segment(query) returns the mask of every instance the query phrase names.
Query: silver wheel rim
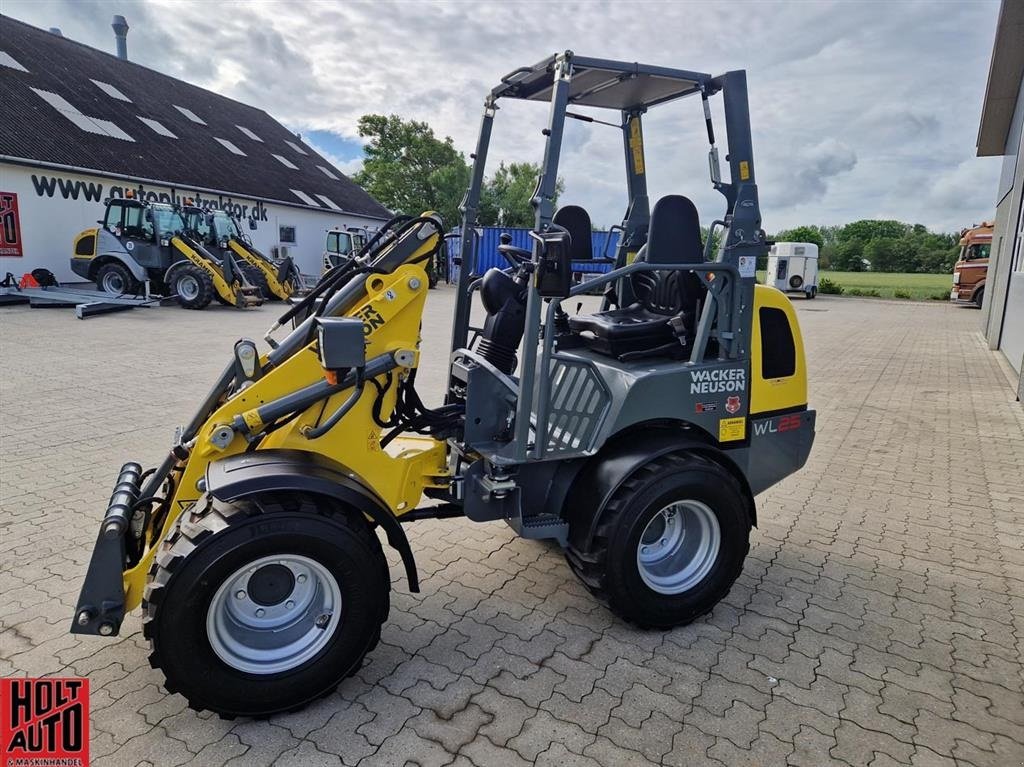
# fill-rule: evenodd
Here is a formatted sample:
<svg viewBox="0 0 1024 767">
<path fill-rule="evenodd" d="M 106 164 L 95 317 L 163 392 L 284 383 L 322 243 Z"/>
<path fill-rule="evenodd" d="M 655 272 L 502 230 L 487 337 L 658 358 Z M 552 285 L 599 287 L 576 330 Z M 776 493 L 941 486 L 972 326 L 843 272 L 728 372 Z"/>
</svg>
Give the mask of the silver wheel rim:
<svg viewBox="0 0 1024 767">
<path fill-rule="evenodd" d="M 221 584 L 209 606 L 206 625 L 209 642 L 218 658 L 234 669 L 253 674 L 274 674 L 294 669 L 314 657 L 326 646 L 337 630 L 341 613 L 341 592 L 336 579 L 323 565 L 307 557 L 296 555 L 277 555 L 260 558 L 238 569 Z"/>
<path fill-rule="evenodd" d="M 110 293 L 121 294 L 125 292 L 126 288 L 125 280 L 120 273 L 113 271 L 108 271 L 103 276 L 101 284 L 101 288 L 106 292 Z"/>
<path fill-rule="evenodd" d="M 199 294 L 200 290 L 198 280 L 192 275 L 184 275 L 178 280 L 177 287 L 177 291 L 179 295 L 186 300 L 194 300 Z"/>
<path fill-rule="evenodd" d="M 721 542 L 721 533 L 717 518 L 706 504 L 693 500 L 683 500 L 667 505 L 652 518 L 645 528 L 637 549 L 637 566 L 642 579 L 647 586 L 657 593 L 673 595 L 685 592 L 693 588 L 707 576 L 717 558 Z"/>
</svg>

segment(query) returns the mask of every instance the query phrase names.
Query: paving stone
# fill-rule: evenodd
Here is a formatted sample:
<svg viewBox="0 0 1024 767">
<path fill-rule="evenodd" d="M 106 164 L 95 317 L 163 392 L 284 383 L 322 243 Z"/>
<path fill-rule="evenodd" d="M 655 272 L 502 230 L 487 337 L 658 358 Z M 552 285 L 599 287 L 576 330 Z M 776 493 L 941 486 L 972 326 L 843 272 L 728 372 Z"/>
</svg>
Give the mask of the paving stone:
<svg viewBox="0 0 1024 767">
<path fill-rule="evenodd" d="M 759 521 L 742 575 L 725 601 L 693 624 L 670 631 L 640 631 L 616 618 L 574 579 L 557 544 L 520 540 L 501 521 L 479 525 L 455 518 L 406 526 L 421 570 L 422 593 L 408 593 L 398 554 L 385 546 L 393 583 L 391 616 L 367 662 L 333 694 L 292 715 L 230 722 L 186 708 L 184 698 L 164 692 L 160 672 L 149 668 L 138 612 L 128 615 L 118 639 L 68 635 L 67 624 L 117 467 L 128 457 L 152 466 L 163 458 L 174 423 L 187 420 L 236 339 L 270 323 L 274 307 L 241 313 L 217 307 L 196 314 L 169 308 L 70 325 L 65 315 L 1 308 L 5 339 L 21 352 L 4 360 L 4 399 L 23 404 L 0 420 L 0 594 L 0 675 L 88 675 L 92 683 L 91 748 L 95 764 L 140 765 L 403 764 L 407 761 L 455 767 L 510 765 L 730 764 L 963 765 L 1002 767 L 1024 763 L 1024 597 L 1024 538 L 1018 477 L 1024 472 L 1024 418 L 990 352 L 977 340 L 976 313 L 941 304 L 821 298 L 812 307 L 795 302 L 806 340 L 818 434 L 806 468 L 758 497 Z M 432 397 L 444 386 L 452 292 L 444 287 L 432 292 L 423 326 L 422 391 Z M 122 365 L 112 350 L 143 338 L 153 354 L 145 370 Z M 46 364 L 48 350 L 58 343 L 76 350 L 75 365 L 66 370 Z M 66 416 L 52 423 L 35 417 L 42 403 Z M 164 396 L 128 400 L 118 392 L 150 390 Z M 181 377 L 175 361 L 188 357 L 191 374 Z M 91 393 L 95 408 L 85 413 L 79 402 Z"/>
</svg>

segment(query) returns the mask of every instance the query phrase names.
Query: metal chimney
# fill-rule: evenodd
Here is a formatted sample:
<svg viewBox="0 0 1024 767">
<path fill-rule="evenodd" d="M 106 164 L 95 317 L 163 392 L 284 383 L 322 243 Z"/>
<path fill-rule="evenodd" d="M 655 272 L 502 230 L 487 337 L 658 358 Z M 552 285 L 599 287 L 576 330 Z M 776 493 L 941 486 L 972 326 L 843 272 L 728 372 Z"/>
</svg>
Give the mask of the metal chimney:
<svg viewBox="0 0 1024 767">
<path fill-rule="evenodd" d="M 51 27 L 48 31 L 52 34 L 53 34 L 59 37 L 63 37 L 62 32 L 59 27 Z"/>
<path fill-rule="evenodd" d="M 123 15 L 114 15 L 111 25 L 116 37 L 116 52 L 119 59 L 128 60 L 126 39 L 129 28 L 127 21 Z"/>
</svg>

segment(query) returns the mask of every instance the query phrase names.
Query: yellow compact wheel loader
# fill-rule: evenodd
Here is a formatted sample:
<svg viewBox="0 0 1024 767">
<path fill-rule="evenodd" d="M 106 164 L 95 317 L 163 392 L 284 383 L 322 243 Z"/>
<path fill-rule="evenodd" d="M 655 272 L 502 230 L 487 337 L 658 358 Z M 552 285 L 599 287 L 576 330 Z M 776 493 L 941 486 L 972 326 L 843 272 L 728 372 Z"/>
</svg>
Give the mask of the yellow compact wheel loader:
<svg viewBox="0 0 1024 767">
<path fill-rule="evenodd" d="M 444 404 L 427 408 L 415 388 L 429 263 L 443 243 L 444 225 L 434 214 L 391 219 L 353 258 L 334 268 L 266 334 L 268 350 L 242 338 L 192 419 L 177 430 L 163 463 L 146 471 L 136 462 L 123 464 L 107 506 L 71 625 L 76 634 L 117 635 L 128 611 L 141 607 L 142 629 L 167 690 L 226 717 L 291 711 L 332 691 L 372 653 L 389 610 L 390 579 L 380 537 L 399 554 L 410 590 L 420 589 L 416 564 L 403 525 L 419 520 L 461 516 L 468 523 L 503 520 L 523 537 L 554 539 L 593 596 L 637 628 L 684 626 L 715 608 L 740 574 L 757 517 L 755 496 L 805 465 L 813 441 L 815 412 L 808 408 L 805 358 L 795 311 L 782 292 L 755 284 L 756 258 L 769 252 L 760 218 L 744 71 L 719 75 L 563 54 L 508 73 L 487 96 L 462 223 L 461 263 Z M 507 267 L 478 274 L 475 227 L 490 137 L 499 102 L 518 99 L 549 104 L 530 250 L 500 245 Z M 579 205 L 554 209 L 559 154 L 568 119 L 611 124 L 623 137 L 627 183 L 623 230 L 612 271 L 584 284 L 573 284 L 574 265 L 593 257 L 589 216 Z M 697 209 L 680 193 L 649 204 L 641 118 L 649 108 L 685 97 L 702 103 L 710 147 L 711 183 L 724 197 L 719 251 L 702 242 Z M 600 311 L 569 316 L 561 307 L 597 283 L 606 289 Z M 721 98 L 728 140 L 727 171 L 720 170 L 709 101 Z M 615 116 L 598 122 L 578 109 L 608 109 Z M 282 339 L 271 334 L 291 319 L 296 327 Z M 470 324 L 472 304 L 482 308 L 483 324 Z"/>
<path fill-rule="evenodd" d="M 178 207 L 167 203 L 147 202 L 130 197 L 106 199 L 104 218 L 96 223 L 101 226 L 85 230 L 75 237 L 70 265 L 74 273 L 95 283 L 105 291 L 117 294 L 136 294 L 149 282 L 159 292 L 176 293 L 180 306 L 190 309 L 203 309 L 213 300 L 240 308 L 257 306 L 263 303 L 259 290 L 250 283 L 229 254 L 219 258 L 210 253 L 189 232 Z"/>
<path fill-rule="evenodd" d="M 274 260 L 257 250 L 248 236 L 243 234 L 236 220 L 226 212 L 221 210 L 208 211 L 187 201 L 181 208 L 187 229 L 205 247 L 213 252 L 220 252 L 222 257 L 234 259 L 250 283 L 258 288 L 265 299 L 285 301 L 299 293 L 302 287 L 301 274 L 290 257 Z"/>
</svg>

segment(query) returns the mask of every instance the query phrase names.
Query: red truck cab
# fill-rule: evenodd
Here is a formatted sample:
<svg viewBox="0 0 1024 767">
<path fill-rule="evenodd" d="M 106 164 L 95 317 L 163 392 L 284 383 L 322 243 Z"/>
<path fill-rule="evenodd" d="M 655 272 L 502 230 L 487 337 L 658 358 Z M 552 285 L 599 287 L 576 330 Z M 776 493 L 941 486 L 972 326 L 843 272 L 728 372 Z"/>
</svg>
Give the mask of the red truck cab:
<svg viewBox="0 0 1024 767">
<path fill-rule="evenodd" d="M 984 222 L 980 225 L 962 230 L 960 242 L 960 254 L 953 270 L 953 286 L 949 299 L 955 303 L 970 304 L 982 308 L 994 222 Z"/>
</svg>

